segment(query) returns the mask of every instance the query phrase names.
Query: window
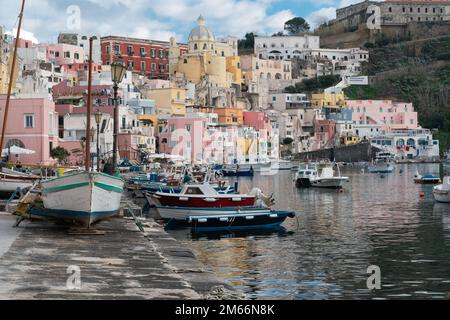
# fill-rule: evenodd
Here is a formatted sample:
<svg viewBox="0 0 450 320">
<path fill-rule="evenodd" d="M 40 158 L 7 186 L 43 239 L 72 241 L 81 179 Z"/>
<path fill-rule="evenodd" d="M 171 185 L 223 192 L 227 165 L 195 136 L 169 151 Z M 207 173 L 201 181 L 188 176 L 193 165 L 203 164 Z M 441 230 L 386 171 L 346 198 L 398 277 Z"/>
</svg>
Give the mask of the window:
<svg viewBox="0 0 450 320">
<path fill-rule="evenodd" d="M 106 53 L 109 54 L 110 54 L 111 50 L 111 48 L 112 47 L 108 46 L 106 48 Z"/>
<path fill-rule="evenodd" d="M 200 188 L 193 187 L 186 189 L 186 194 L 195 195 L 202 195 L 204 194 L 201 190 Z"/>
<path fill-rule="evenodd" d="M 115 45 L 114 48 L 114 50 L 116 54 L 120 54 L 120 46 L 119 45 Z"/>
<path fill-rule="evenodd" d="M 157 64 L 153 63 L 151 65 L 151 71 L 156 71 L 156 65 Z"/>
<path fill-rule="evenodd" d="M 392 8 L 390 6 L 389 8 L 389 12 L 392 12 Z"/>
<path fill-rule="evenodd" d="M 64 55 L 65 58 L 70 58 L 71 56 L 69 51 L 67 52 L 65 52 Z"/>
<path fill-rule="evenodd" d="M 146 53 L 145 48 L 143 47 L 141 47 L 140 50 L 141 55 L 145 55 Z"/>
<path fill-rule="evenodd" d="M 164 58 L 164 51 L 160 49 L 159 52 L 159 58 L 162 59 Z"/>
<path fill-rule="evenodd" d="M 49 154 L 51 158 L 51 152 L 53 149 L 53 143 L 51 140 L 49 143 Z"/>
<path fill-rule="evenodd" d="M 124 117 L 122 117 L 122 129 L 125 129 L 126 127 L 126 118 Z"/>
<path fill-rule="evenodd" d="M 404 8 L 403 6 L 402 11 L 404 14 L 406 10 L 405 11 L 405 7 Z"/>
<path fill-rule="evenodd" d="M 127 51 L 130 56 L 133 52 L 133 50 L 132 46 L 128 46 Z"/>
<path fill-rule="evenodd" d="M 146 65 L 145 61 L 141 61 L 141 71 L 146 71 Z"/>
<path fill-rule="evenodd" d="M 24 127 L 27 128 L 34 128 L 34 114 L 25 114 L 24 119 Z"/>
<path fill-rule="evenodd" d="M 75 53 L 74 56 L 75 59 L 79 60 L 80 59 L 79 54 L 80 53 Z"/>
<path fill-rule="evenodd" d="M 191 132 L 191 125 L 186 125 L 186 130 L 189 132 Z"/>
<path fill-rule="evenodd" d="M 151 57 L 154 58 L 156 57 L 156 50 L 155 49 L 151 49 Z"/>
</svg>

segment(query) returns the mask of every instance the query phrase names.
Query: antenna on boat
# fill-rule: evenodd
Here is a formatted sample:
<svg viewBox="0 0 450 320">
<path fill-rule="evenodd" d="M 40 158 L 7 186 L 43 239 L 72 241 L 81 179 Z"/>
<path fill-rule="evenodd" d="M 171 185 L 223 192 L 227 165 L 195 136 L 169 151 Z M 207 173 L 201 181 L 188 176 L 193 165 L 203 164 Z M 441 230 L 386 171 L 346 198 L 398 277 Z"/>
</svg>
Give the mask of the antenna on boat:
<svg viewBox="0 0 450 320">
<path fill-rule="evenodd" d="M 86 159 L 85 164 L 85 168 L 86 172 L 90 173 L 91 155 L 90 149 L 91 143 L 91 135 L 90 137 L 91 129 L 91 121 L 92 99 L 92 55 L 93 37 L 90 37 L 89 42 L 89 58 L 88 65 L 89 63 L 88 86 L 87 107 L 87 111 L 86 134 L 86 138 L 85 155 Z"/>
<path fill-rule="evenodd" d="M 19 41 L 22 22 L 25 4 L 25 0 L 22 0 L 22 4 L 21 9 L 19 16 L 19 20 L 16 37 L 10 72 L 10 76 L 9 80 L 7 97 L 6 102 L 3 120 L 2 131 L 0 142 L 0 150 L 3 150 L 3 147 L 7 121 L 9 108 L 10 104 L 10 99 L 12 92 L 12 87 L 16 64 L 18 45 Z"/>
</svg>

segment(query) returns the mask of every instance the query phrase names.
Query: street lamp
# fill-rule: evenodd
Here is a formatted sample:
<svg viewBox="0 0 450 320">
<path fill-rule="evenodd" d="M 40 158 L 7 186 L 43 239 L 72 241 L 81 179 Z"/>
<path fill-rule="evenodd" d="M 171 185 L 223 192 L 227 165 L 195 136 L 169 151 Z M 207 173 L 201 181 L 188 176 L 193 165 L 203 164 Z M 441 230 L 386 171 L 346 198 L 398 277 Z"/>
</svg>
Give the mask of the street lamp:
<svg viewBox="0 0 450 320">
<path fill-rule="evenodd" d="M 116 172 L 117 163 L 118 141 L 119 128 L 118 125 L 119 120 L 118 103 L 118 91 L 119 85 L 122 81 L 124 77 L 126 72 L 126 68 L 122 62 L 118 61 L 111 64 L 111 77 L 114 84 L 113 86 L 114 94 L 114 129 L 113 152 L 113 172 Z"/>
<path fill-rule="evenodd" d="M 98 173 L 100 170 L 100 149 L 99 142 L 100 144 L 99 137 L 100 129 L 100 125 L 102 118 L 103 115 L 101 111 L 100 113 L 100 110 L 97 110 L 96 114 L 95 112 L 95 119 L 97 126 L 97 169 Z"/>
</svg>

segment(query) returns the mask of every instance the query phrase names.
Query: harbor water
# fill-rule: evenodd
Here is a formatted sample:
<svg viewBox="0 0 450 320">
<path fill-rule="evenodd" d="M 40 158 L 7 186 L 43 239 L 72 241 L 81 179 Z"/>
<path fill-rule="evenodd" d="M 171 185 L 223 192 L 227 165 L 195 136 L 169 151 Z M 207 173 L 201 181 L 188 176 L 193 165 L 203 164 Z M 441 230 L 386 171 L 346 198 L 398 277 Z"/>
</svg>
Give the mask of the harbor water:
<svg viewBox="0 0 450 320">
<path fill-rule="evenodd" d="M 240 178 L 239 183 L 241 191 L 246 192 L 257 186 L 267 194 L 274 193 L 277 202 L 275 208 L 298 212 L 298 219 L 288 219 L 280 229 L 274 231 L 225 234 L 191 235 L 190 229 L 172 230 L 171 234 L 192 249 L 201 261 L 226 282 L 242 292 L 251 299 L 450 299 L 450 204 L 435 203 L 432 194 L 432 186 L 415 184 L 413 180 L 415 172 L 439 174 L 439 164 L 397 165 L 395 173 L 382 175 L 363 172 L 361 168 L 349 167 L 342 168 L 342 174 L 350 177 L 350 183 L 343 192 L 317 189 L 297 189 L 293 180 L 294 172 L 284 171 L 272 176 L 257 175 L 253 178 Z M 381 289 L 368 290 L 368 266 L 379 266 L 381 273 Z"/>
</svg>

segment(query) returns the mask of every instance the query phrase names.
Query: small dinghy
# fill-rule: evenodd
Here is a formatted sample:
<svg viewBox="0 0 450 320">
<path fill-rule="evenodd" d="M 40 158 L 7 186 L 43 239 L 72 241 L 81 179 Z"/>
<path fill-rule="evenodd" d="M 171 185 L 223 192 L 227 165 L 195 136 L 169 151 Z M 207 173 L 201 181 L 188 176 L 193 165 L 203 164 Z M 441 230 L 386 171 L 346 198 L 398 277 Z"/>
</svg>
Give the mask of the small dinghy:
<svg viewBox="0 0 450 320">
<path fill-rule="evenodd" d="M 437 184 L 441 182 L 440 178 L 437 176 L 431 174 L 421 175 L 417 171 L 414 177 L 414 182 L 417 184 Z"/>
</svg>

